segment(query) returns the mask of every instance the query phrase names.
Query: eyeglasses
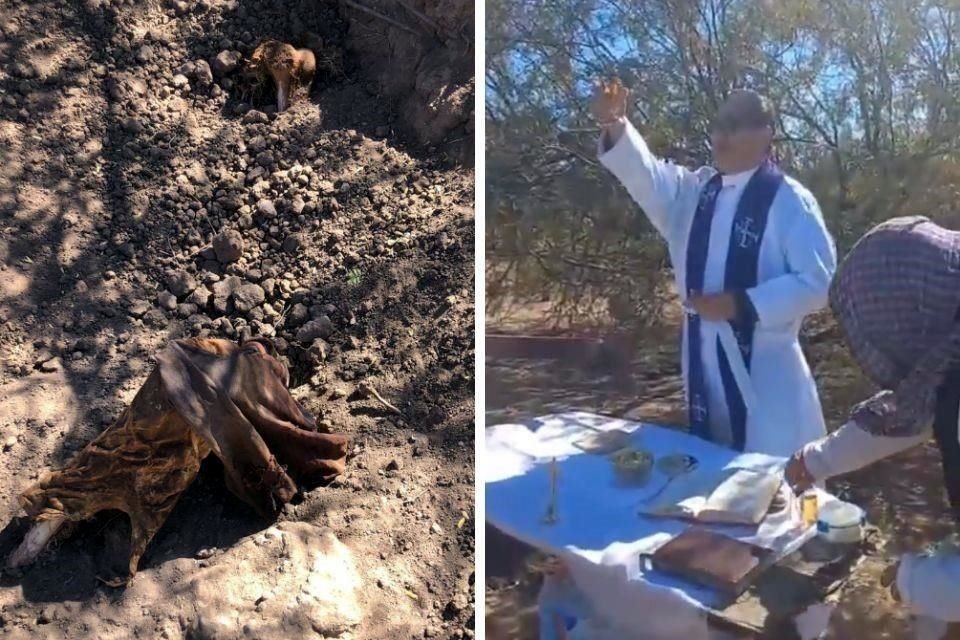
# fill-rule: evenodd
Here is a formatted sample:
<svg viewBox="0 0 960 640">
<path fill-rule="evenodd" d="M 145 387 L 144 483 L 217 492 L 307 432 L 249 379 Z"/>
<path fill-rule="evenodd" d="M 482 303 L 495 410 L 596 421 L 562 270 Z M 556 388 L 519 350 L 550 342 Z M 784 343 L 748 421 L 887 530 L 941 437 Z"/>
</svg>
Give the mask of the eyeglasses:
<svg viewBox="0 0 960 640">
<path fill-rule="evenodd" d="M 743 131 L 764 129 L 773 125 L 765 118 L 758 116 L 752 117 L 729 115 L 719 117 L 711 124 L 711 131 L 715 133 L 726 134 L 734 134 Z"/>
</svg>

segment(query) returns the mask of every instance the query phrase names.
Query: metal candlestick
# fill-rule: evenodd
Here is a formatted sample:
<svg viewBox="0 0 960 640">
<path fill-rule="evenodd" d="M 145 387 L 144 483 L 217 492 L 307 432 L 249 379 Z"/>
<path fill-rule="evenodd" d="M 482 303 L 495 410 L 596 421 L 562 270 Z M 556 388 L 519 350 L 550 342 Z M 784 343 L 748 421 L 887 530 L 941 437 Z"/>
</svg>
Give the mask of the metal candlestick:
<svg viewBox="0 0 960 640">
<path fill-rule="evenodd" d="M 549 470 L 550 480 L 550 484 L 549 501 L 546 512 L 542 520 L 544 524 L 553 525 L 557 523 L 558 519 L 557 505 L 558 477 L 559 473 L 557 464 L 557 460 L 554 456 L 551 461 Z"/>
</svg>

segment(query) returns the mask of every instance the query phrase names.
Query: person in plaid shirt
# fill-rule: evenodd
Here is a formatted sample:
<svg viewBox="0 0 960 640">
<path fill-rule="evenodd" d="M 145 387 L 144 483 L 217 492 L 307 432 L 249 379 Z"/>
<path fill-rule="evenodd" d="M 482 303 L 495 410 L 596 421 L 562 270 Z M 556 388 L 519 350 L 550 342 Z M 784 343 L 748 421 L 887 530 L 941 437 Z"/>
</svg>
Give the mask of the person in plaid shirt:
<svg viewBox="0 0 960 640">
<path fill-rule="evenodd" d="M 852 408 L 848 422 L 832 434 L 808 444 L 795 453 L 787 465 L 786 479 L 798 493 L 832 476 L 847 473 L 926 442 L 933 434 L 941 450 L 944 482 L 955 520 L 960 521 L 960 431 L 957 424 L 960 405 L 960 232 L 948 230 L 923 217 L 895 218 L 877 226 L 860 239 L 839 266 L 828 299 L 858 366 L 883 390 Z M 882 582 L 917 614 L 948 622 L 960 622 L 960 555 L 948 545 L 931 554 L 904 556 L 886 572 Z"/>
</svg>

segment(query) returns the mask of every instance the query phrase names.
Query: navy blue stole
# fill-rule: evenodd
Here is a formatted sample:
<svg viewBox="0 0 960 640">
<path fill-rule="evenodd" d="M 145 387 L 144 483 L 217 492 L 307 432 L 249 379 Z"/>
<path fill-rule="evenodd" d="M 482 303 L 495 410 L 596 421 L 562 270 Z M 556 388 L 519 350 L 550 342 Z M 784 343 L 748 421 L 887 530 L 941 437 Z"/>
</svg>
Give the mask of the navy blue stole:
<svg viewBox="0 0 960 640">
<path fill-rule="evenodd" d="M 728 292 L 749 289 L 757 285 L 759 255 L 770 207 L 783 180 L 783 173 L 769 160 L 755 172 L 742 193 L 734 219 L 726 261 L 723 290 Z M 686 287 L 688 296 L 702 294 L 714 209 L 722 184 L 722 175 L 712 177 L 702 191 L 690 230 L 686 258 Z M 688 358 L 688 411 L 692 434 L 711 441 L 708 394 L 701 355 L 701 321 L 699 315 L 687 314 Z M 745 447 L 747 415 L 746 406 L 718 337 L 716 344 L 723 386 L 733 434 L 733 447 L 741 452 Z M 730 323 L 748 371 L 750 370 L 755 322 L 752 318 L 737 318 Z"/>
</svg>

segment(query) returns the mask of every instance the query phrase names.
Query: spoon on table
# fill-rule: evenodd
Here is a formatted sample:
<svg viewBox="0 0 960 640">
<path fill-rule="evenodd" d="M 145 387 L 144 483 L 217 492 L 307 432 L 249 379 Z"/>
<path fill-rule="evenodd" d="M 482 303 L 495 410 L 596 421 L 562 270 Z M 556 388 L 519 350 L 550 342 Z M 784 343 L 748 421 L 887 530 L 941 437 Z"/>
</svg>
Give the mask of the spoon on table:
<svg viewBox="0 0 960 640">
<path fill-rule="evenodd" d="M 698 465 L 698 461 L 692 456 L 684 454 L 677 454 L 664 457 L 659 460 L 656 468 L 668 478 L 663 486 L 650 496 L 642 501 L 643 504 L 647 504 L 653 501 L 663 493 L 673 480 L 696 469 Z"/>
</svg>

